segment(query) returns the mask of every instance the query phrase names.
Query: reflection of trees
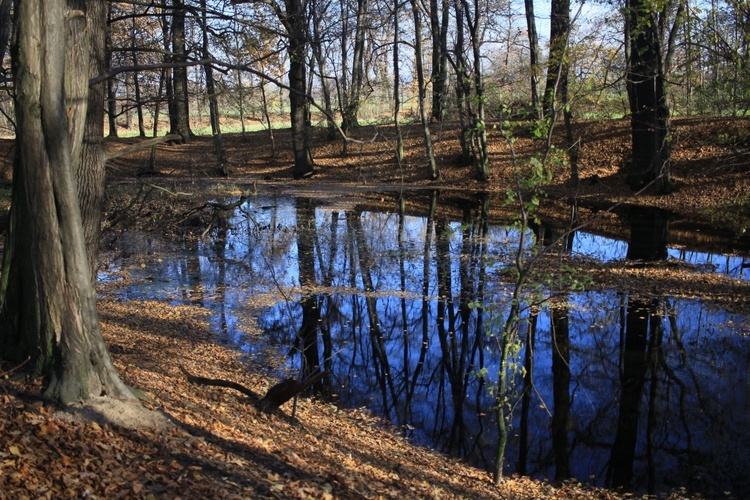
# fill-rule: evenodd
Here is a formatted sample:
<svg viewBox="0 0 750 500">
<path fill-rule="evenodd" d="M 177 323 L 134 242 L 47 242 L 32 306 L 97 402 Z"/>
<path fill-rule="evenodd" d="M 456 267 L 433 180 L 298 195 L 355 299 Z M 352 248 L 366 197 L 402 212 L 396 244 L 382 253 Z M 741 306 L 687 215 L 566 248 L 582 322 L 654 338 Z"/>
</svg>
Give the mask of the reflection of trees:
<svg viewBox="0 0 750 500">
<path fill-rule="evenodd" d="M 552 307 L 551 311 L 552 323 L 552 361 L 554 410 L 551 429 L 555 461 L 555 480 L 559 481 L 571 478 L 569 447 L 569 436 L 571 404 L 570 387 L 571 374 L 570 365 L 569 305 L 566 303 Z"/>
<path fill-rule="evenodd" d="M 655 421 L 655 403 L 657 387 L 657 360 L 663 330 L 659 313 L 661 299 L 657 298 L 647 298 L 629 297 L 620 330 L 621 347 L 620 366 L 620 405 L 616 433 L 607 472 L 607 482 L 609 486 L 630 490 L 633 483 L 633 470 L 637 444 L 640 410 L 647 373 L 651 369 L 651 382 L 647 420 L 647 446 L 648 488 L 653 491 L 655 487 L 653 437 Z M 647 212 L 633 209 L 627 216 L 632 229 L 627 258 L 648 261 L 664 260 L 667 256 L 668 215 L 661 212 Z"/>
<path fill-rule="evenodd" d="M 537 328 L 539 311 L 536 308 L 531 311 L 526 333 L 524 355 L 524 374 L 521 391 L 521 410 L 519 436 L 519 453 L 517 467 L 517 473 L 520 475 L 526 475 L 527 471 L 529 444 L 529 425 L 530 427 L 529 415 L 531 404 L 533 388 L 534 356 L 536 332 Z"/>
<path fill-rule="evenodd" d="M 186 276 L 190 286 L 184 288 L 185 298 L 187 300 L 191 303 L 203 307 L 204 305 L 204 298 L 203 281 L 202 277 L 199 252 L 196 248 L 193 252 L 186 256 Z"/>
<path fill-rule="evenodd" d="M 214 222 L 214 244 L 200 246 L 202 258 L 183 258 L 169 268 L 169 277 L 186 291 L 185 301 L 198 297 L 193 276 L 200 276 L 207 306 L 224 316 L 225 301 L 232 330 L 232 309 L 251 305 L 256 291 L 289 293 L 299 282 L 316 301 L 281 303 L 262 309 L 259 320 L 270 342 L 289 346 L 307 328 L 309 344 L 316 338 L 317 359 L 331 375 L 330 386 L 339 388 L 344 404 L 382 408 L 415 439 L 461 454 L 479 465 L 486 464 L 498 437 L 487 414 L 493 397 L 482 389 L 478 369 L 498 370 L 498 351 L 486 354 L 482 302 L 508 307 L 507 294 L 495 279 L 485 279 L 484 273 L 502 272 L 496 260 L 482 258 L 512 255 L 516 233 L 507 228 L 488 225 L 480 205 L 470 204 L 459 221 L 439 214 L 435 194 L 426 213 L 411 216 L 408 203 L 397 215 L 364 211 L 345 214 L 326 210 L 323 205 L 262 199 L 242 210 L 247 215 Z M 509 388 L 518 383 L 519 390 L 507 399 L 513 410 L 507 458 L 518 464 L 517 472 L 547 477 L 573 476 L 654 491 L 680 483 L 701 492 L 750 491 L 750 483 L 736 471 L 750 462 L 736 451 L 747 443 L 747 405 L 748 341 L 734 331 L 737 318 L 696 300 L 643 298 L 606 290 L 566 294 L 548 307 L 530 308 L 520 330 L 524 352 L 508 361 L 526 370 L 509 369 Z M 653 235 L 665 234 L 664 226 L 639 216 L 632 221 L 634 234 L 629 248 L 631 257 L 664 255 L 665 238 L 655 246 Z M 562 234 L 546 227 L 537 227 L 535 245 L 548 245 Z M 442 326 L 435 320 L 440 301 Z M 214 279 L 218 293 L 209 294 Z M 544 292 L 560 298 L 554 289 Z"/>
<path fill-rule="evenodd" d="M 654 261 L 665 260 L 668 255 L 667 246 L 668 242 L 669 222 L 670 217 L 668 213 L 651 209 L 646 210 L 634 207 L 629 209 L 627 217 L 631 229 L 630 240 L 628 247 L 627 259 L 632 260 Z"/>
<path fill-rule="evenodd" d="M 369 324 L 369 338 L 371 343 L 373 366 L 382 393 L 384 414 L 390 419 L 390 407 L 388 402 L 395 400 L 395 390 L 388 357 L 378 315 L 377 300 L 374 295 L 375 289 L 372 278 L 371 269 L 373 260 L 363 234 L 361 219 L 361 213 L 355 213 L 347 216 L 347 221 L 356 240 L 357 246 L 357 255 L 359 260 L 360 276 L 362 280 L 365 294 L 364 298 Z M 390 389 L 391 399 L 387 396 Z"/>
<path fill-rule="evenodd" d="M 295 340 L 295 345 L 299 348 L 301 343 L 302 371 L 301 379 L 304 380 L 320 369 L 320 355 L 318 345 L 318 333 L 321 320 L 318 295 L 312 292 L 316 285 L 315 256 L 315 242 L 317 238 L 316 229 L 315 205 L 313 200 L 297 198 L 296 202 L 297 214 L 297 248 L 299 281 L 302 292 L 300 303 L 302 311 L 302 321 Z M 314 390 L 322 391 L 322 381 L 314 384 Z"/>
<path fill-rule="evenodd" d="M 487 229 L 486 219 L 488 208 L 486 196 L 480 203 L 479 215 L 474 217 L 470 208 L 464 210 L 463 223 L 459 232 L 462 240 L 459 258 L 459 301 L 457 309 L 453 297 L 452 269 L 454 252 L 450 248 L 452 233 L 446 218 L 438 218 L 436 226 L 436 245 L 435 254 L 438 288 L 437 317 L 437 330 L 442 356 L 442 365 L 450 385 L 453 419 L 447 445 L 448 451 L 463 455 L 468 451 L 469 444 L 465 436 L 464 406 L 470 377 L 475 368 L 483 366 L 483 359 L 476 363 L 477 356 L 483 354 L 482 311 L 485 273 L 484 258 L 486 247 L 484 239 Z"/>
<path fill-rule="evenodd" d="M 422 262 L 422 269 L 421 328 L 422 338 L 419 351 L 419 357 L 409 383 L 409 334 L 406 305 L 406 273 L 405 268 L 406 254 L 404 246 L 404 204 L 402 199 L 400 205 L 399 230 L 399 261 L 401 290 L 404 295 L 401 300 L 402 312 L 402 325 L 404 333 L 404 383 L 409 384 L 406 392 L 402 422 L 407 423 L 412 421 L 412 402 L 417 384 L 424 365 L 429 343 L 429 326 L 430 312 L 429 303 L 430 261 L 429 257 L 432 243 L 434 220 L 438 193 L 434 190 L 431 194 L 428 213 L 425 226 L 425 231 Z"/>
<path fill-rule="evenodd" d="M 226 273 L 227 269 L 226 254 L 227 236 L 229 224 L 227 218 L 227 212 L 222 211 L 215 214 L 216 222 L 216 235 L 213 241 L 214 250 L 218 267 L 218 273 L 216 287 L 216 300 L 219 304 L 220 326 L 220 333 L 224 339 L 227 339 L 228 332 L 226 298 Z"/>
<path fill-rule="evenodd" d="M 627 310 L 625 314 L 625 321 L 621 326 L 621 341 L 622 349 L 620 361 L 620 406 L 617 424 L 617 432 L 612 447 L 612 451 L 607 473 L 607 484 L 613 487 L 631 489 L 633 480 L 633 467 L 638 439 L 638 428 L 641 404 L 648 366 L 648 352 L 647 352 L 649 333 L 653 336 L 661 335 L 660 319 L 657 313 L 659 303 L 657 299 L 644 300 L 631 298 L 627 302 Z"/>
</svg>

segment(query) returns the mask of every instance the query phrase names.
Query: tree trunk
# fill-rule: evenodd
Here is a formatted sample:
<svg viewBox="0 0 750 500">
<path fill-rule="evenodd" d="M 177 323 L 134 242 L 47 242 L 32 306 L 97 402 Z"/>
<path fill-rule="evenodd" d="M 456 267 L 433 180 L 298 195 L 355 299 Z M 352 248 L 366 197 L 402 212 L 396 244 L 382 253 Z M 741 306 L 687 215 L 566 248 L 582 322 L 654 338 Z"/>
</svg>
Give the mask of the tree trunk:
<svg viewBox="0 0 750 500">
<path fill-rule="evenodd" d="M 472 69 L 471 80 L 469 80 L 468 65 L 463 54 L 463 46 L 457 48 L 460 72 L 464 73 L 463 86 L 458 93 L 464 97 L 463 110 L 467 115 L 468 124 L 464 122 L 465 143 L 461 147 L 468 147 L 470 162 L 474 164 L 478 179 L 483 181 L 489 179 L 489 163 L 485 121 L 484 85 L 482 75 L 480 45 L 481 32 L 480 28 L 481 12 L 478 0 L 474 0 L 470 5 L 469 0 L 460 0 L 462 15 L 457 17 L 462 18 L 468 28 L 470 37 L 472 58 Z M 463 40 L 463 26 L 459 31 L 459 39 Z M 471 83 L 473 83 L 474 95 L 470 96 Z"/>
<path fill-rule="evenodd" d="M 3 262 L 2 300 L 0 336 L 4 353 L 21 358 L 30 357 L 33 373 L 46 376 L 45 398 L 64 404 L 105 394 L 117 397 L 134 397 L 120 380 L 111 362 L 99 328 L 94 289 L 88 260 L 74 174 L 80 155 L 88 95 L 89 31 L 99 40 L 103 33 L 104 3 L 100 1 L 27 0 L 19 3 L 16 15 L 14 61 L 17 125 L 17 154 L 14 172 L 10 232 Z M 74 110 L 66 105 L 66 96 L 77 103 Z M 88 5 L 92 17 L 88 29 L 85 10 Z"/>
<path fill-rule="evenodd" d="M 320 28 L 321 21 L 320 16 L 325 12 L 320 12 L 316 3 L 311 10 L 313 29 L 313 52 L 320 76 L 320 84 L 323 95 L 326 114 L 327 139 L 330 141 L 335 139 L 337 135 L 337 130 L 333 120 L 333 112 L 331 98 L 331 93 L 326 72 L 326 68 L 325 59 L 323 55 L 323 37 Z M 320 9 L 326 9 L 325 5 L 320 5 Z"/>
<path fill-rule="evenodd" d="M 421 32 L 422 28 L 420 9 L 417 0 L 410 0 L 411 4 L 414 23 L 415 43 L 415 60 L 417 77 L 419 109 L 423 132 L 428 163 L 429 173 L 430 178 L 434 180 L 438 179 L 440 175 L 435 159 L 433 146 L 426 109 L 426 93 L 422 55 L 422 36 Z"/>
<path fill-rule="evenodd" d="M 289 37 L 288 53 L 290 58 L 289 65 L 290 104 L 291 124 L 294 158 L 293 175 L 295 179 L 310 177 L 315 173 L 309 143 L 307 120 L 306 91 L 306 54 L 307 50 L 305 9 L 301 0 L 286 0 L 286 10 L 285 23 Z"/>
<path fill-rule="evenodd" d="M 107 80 L 107 115 L 109 132 L 108 133 L 109 137 L 118 137 L 116 118 L 117 120 L 115 82 L 114 77 Z M 106 39 L 106 66 L 107 70 L 111 69 L 112 57 L 109 34 L 107 32 Z M 112 4 L 110 3 L 107 10 L 107 22 L 111 19 Z"/>
<path fill-rule="evenodd" d="M 474 122 L 472 128 L 472 133 L 474 137 L 476 153 L 476 166 L 478 179 L 483 181 L 489 179 L 489 163 L 485 119 L 485 106 L 484 87 L 481 64 L 480 41 L 480 24 L 481 14 L 480 7 L 477 0 L 474 0 L 474 17 L 472 22 L 467 12 L 467 19 L 470 23 L 470 31 L 473 55 L 474 56 L 473 63 L 474 82 L 477 111 L 474 116 Z M 464 5 L 469 5 L 465 0 Z"/>
<path fill-rule="evenodd" d="M 368 4 L 367 0 L 357 0 L 357 6 L 355 36 L 353 51 L 351 84 L 345 97 L 346 106 L 342 110 L 342 130 L 346 133 L 352 129 L 359 126 L 358 119 L 358 114 L 361 102 L 361 98 L 364 75 L 364 56 L 366 27 L 365 18 L 366 11 Z"/>
<path fill-rule="evenodd" d="M 551 4 L 550 25 L 550 44 L 545 91 L 543 102 L 543 112 L 545 119 L 554 120 L 556 112 L 555 105 L 559 94 L 567 93 L 568 73 L 567 51 L 568 35 L 570 28 L 570 0 L 552 0 Z"/>
<path fill-rule="evenodd" d="M 536 118 L 542 118 L 541 114 L 541 110 L 538 93 L 539 89 L 538 75 L 539 69 L 539 45 L 534 12 L 534 0 L 524 0 L 527 26 L 527 30 L 530 52 L 530 81 L 532 106 L 536 114 Z"/>
<path fill-rule="evenodd" d="M 89 263 L 91 284 L 95 287 L 97 276 L 98 260 L 104 199 L 105 163 L 105 153 L 103 140 L 104 84 L 100 83 L 89 87 L 88 102 L 84 132 L 81 159 L 76 168 L 77 187 L 83 225 L 87 259 Z M 87 16 L 89 20 L 91 32 L 89 37 L 90 49 L 89 76 L 96 76 L 105 72 L 106 64 L 106 33 L 102 26 L 106 27 L 106 17 L 107 2 L 98 0 L 89 3 Z"/>
<path fill-rule="evenodd" d="M 133 82 L 135 102 L 138 123 L 139 137 L 144 138 L 146 136 L 143 112 L 143 106 L 141 100 L 140 84 L 137 70 L 133 74 Z M 138 34 L 135 13 L 135 7 L 134 10 L 134 15 L 132 19 L 131 32 L 131 41 L 132 47 L 131 55 L 133 66 L 137 67 L 139 63 L 136 50 L 137 36 Z"/>
<path fill-rule="evenodd" d="M 189 142 L 193 135 L 189 123 L 189 111 L 187 67 L 174 67 L 173 72 L 172 90 L 174 104 L 170 111 L 174 115 L 171 121 L 172 127 L 171 133 L 181 134 L 184 142 Z M 175 62 L 187 62 L 185 31 L 185 9 L 184 0 L 173 0 L 172 45 L 172 50 Z"/>
<path fill-rule="evenodd" d="M 662 55 L 655 19 L 650 3 L 644 0 L 629 0 L 626 15 L 626 35 L 630 43 L 630 53 L 627 78 L 629 85 L 629 94 L 631 113 L 632 143 L 632 155 L 627 183 L 633 190 L 640 190 L 650 182 L 655 180 L 656 193 L 663 194 L 671 192 L 673 188 L 670 177 L 669 114 L 664 87 L 661 59 Z"/>
<path fill-rule="evenodd" d="M 224 154 L 222 143 L 222 136 L 220 124 L 220 114 L 213 73 L 213 67 L 209 64 L 204 64 L 204 68 L 206 83 L 206 91 L 209 102 L 210 119 L 214 143 L 214 147 L 217 164 L 217 169 L 220 175 L 227 176 L 226 161 Z M 206 0 L 201 0 L 200 2 L 202 25 L 202 48 L 204 60 L 211 58 L 208 33 L 208 26 Z"/>
<path fill-rule="evenodd" d="M 396 157 L 399 167 L 402 165 L 404 150 L 403 141 L 403 137 L 399 121 L 399 116 L 401 103 L 400 88 L 400 79 L 399 46 L 400 42 L 399 25 L 399 20 L 400 0 L 394 0 L 394 31 L 393 54 L 393 77 L 394 81 L 393 86 L 394 110 L 394 123 L 397 141 L 396 146 Z"/>
<path fill-rule="evenodd" d="M 461 127 L 459 139 L 461 147 L 460 165 L 470 165 L 472 161 L 470 142 L 470 127 L 468 123 L 469 112 L 470 84 L 466 59 L 464 55 L 465 29 L 463 6 L 460 0 L 454 0 L 454 7 L 456 18 L 456 41 L 454 53 L 456 72 L 456 95 L 458 111 Z"/>
<path fill-rule="evenodd" d="M 445 100 L 447 88 L 447 39 L 449 16 L 449 5 L 448 0 L 442 0 L 438 7 L 438 0 L 430 0 L 430 14 L 432 45 L 432 100 L 431 119 L 437 121 L 442 121 L 445 113 Z"/>
<path fill-rule="evenodd" d="M 312 156 L 309 144 L 308 123 L 307 113 L 308 109 L 306 92 L 307 22 L 305 4 L 302 0 L 284 0 L 285 10 L 276 9 L 275 11 L 289 38 L 287 52 L 289 56 L 289 86 L 291 125 L 294 159 L 292 174 L 295 179 L 310 177 L 315 173 Z M 232 3 L 266 3 L 259 0 L 232 0 Z"/>
<path fill-rule="evenodd" d="M 209 102 L 209 110 L 211 126 L 213 135 L 221 134 L 219 119 L 219 110 L 215 87 L 215 83 L 213 75 L 213 67 L 209 64 L 204 64 L 204 68 L 206 83 L 206 91 Z M 204 59 L 210 59 L 211 55 L 210 51 L 206 0 L 200 0 L 200 4 L 202 24 L 202 50 Z"/>
</svg>

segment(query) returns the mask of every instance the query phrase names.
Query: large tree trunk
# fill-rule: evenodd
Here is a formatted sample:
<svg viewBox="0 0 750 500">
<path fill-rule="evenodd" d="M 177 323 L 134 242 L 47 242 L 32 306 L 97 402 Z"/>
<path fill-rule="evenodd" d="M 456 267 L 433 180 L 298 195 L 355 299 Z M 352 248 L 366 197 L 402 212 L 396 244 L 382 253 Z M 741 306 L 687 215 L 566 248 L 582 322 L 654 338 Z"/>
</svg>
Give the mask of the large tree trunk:
<svg viewBox="0 0 750 500">
<path fill-rule="evenodd" d="M 314 174 L 314 169 L 309 144 L 306 98 L 306 30 L 304 6 L 300 0 L 286 0 L 286 14 L 285 18 L 289 40 L 288 52 L 290 57 L 289 68 L 290 103 L 291 124 L 294 158 L 293 175 L 296 179 L 309 177 Z"/>
<path fill-rule="evenodd" d="M 632 155 L 627 183 L 633 190 L 638 190 L 655 180 L 656 191 L 661 194 L 672 192 L 673 188 L 670 178 L 669 114 L 664 87 L 661 59 L 661 46 L 658 35 L 656 21 L 650 3 L 643 0 L 629 0 L 626 12 L 626 36 L 630 46 L 630 53 L 627 76 L 631 114 L 632 140 Z"/>
<path fill-rule="evenodd" d="M 172 86 L 174 105 L 169 109 L 174 115 L 171 120 L 172 128 L 170 132 L 181 135 L 184 142 L 189 142 L 193 134 L 190 128 L 189 118 L 188 80 L 186 67 L 174 67 Z M 184 0 L 173 0 L 172 45 L 172 50 L 175 62 L 187 62 L 185 32 L 185 9 Z"/>
<path fill-rule="evenodd" d="M 543 112 L 545 119 L 554 120 L 556 112 L 556 101 L 561 93 L 567 94 L 568 72 L 567 52 L 568 36 L 570 28 L 570 0 L 552 0 L 551 4 L 550 25 L 550 43 L 546 82 L 543 103 Z"/>
<path fill-rule="evenodd" d="M 283 26 L 289 38 L 287 50 L 289 57 L 289 71 L 288 75 L 289 83 L 290 109 L 292 140 L 293 144 L 294 162 L 292 173 L 295 179 L 305 178 L 311 176 L 315 173 L 312 155 L 309 144 L 308 124 L 307 85 L 307 73 L 306 69 L 307 55 L 307 22 L 305 4 L 302 0 L 284 0 L 284 12 L 276 6 L 274 10 Z M 231 0 L 232 4 L 253 3 L 268 3 L 261 0 Z"/>
<path fill-rule="evenodd" d="M 88 88 L 88 105 L 83 135 L 81 160 L 77 165 L 76 172 L 77 186 L 88 262 L 89 262 L 91 286 L 96 284 L 104 195 L 105 165 L 105 153 L 103 141 L 104 84 L 100 83 Z M 90 76 L 96 76 L 106 71 L 106 37 L 105 33 L 107 2 L 96 0 L 89 3 L 87 16 L 90 28 L 89 42 L 90 46 Z"/>
<path fill-rule="evenodd" d="M 11 227 L 3 263 L 2 301 L 0 334 L 4 354 L 23 358 L 30 357 L 33 371 L 46 377 L 46 398 L 65 404 L 101 395 L 133 397 L 120 380 L 111 362 L 99 328 L 94 290 L 87 256 L 74 172 L 80 154 L 88 88 L 88 32 L 85 12 L 87 3 L 96 16 L 88 28 L 102 31 L 105 25 L 97 25 L 104 3 L 98 1 L 28 0 L 18 4 L 15 27 L 14 69 L 16 90 L 17 154 L 14 170 Z"/>
</svg>

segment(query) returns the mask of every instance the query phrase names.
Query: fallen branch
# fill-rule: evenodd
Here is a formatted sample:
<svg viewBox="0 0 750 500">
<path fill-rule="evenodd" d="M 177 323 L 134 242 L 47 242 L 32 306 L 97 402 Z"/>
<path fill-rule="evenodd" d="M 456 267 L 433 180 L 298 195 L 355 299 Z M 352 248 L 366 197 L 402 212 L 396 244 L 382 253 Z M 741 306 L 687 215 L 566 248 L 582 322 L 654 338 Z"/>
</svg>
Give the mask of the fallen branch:
<svg viewBox="0 0 750 500">
<path fill-rule="evenodd" d="M 326 372 L 322 371 L 315 374 L 300 382 L 293 378 L 286 379 L 270 388 L 262 399 L 259 394 L 252 390 L 236 382 L 220 379 L 212 379 L 196 376 L 189 373 L 184 367 L 180 366 L 181 371 L 185 374 L 189 382 L 198 385 L 203 385 L 223 387 L 234 389 L 246 395 L 252 400 L 254 405 L 260 412 L 267 413 L 274 413 L 280 406 L 306 390 L 313 385 L 322 379 Z"/>
<path fill-rule="evenodd" d="M 156 137 L 142 141 L 136 143 L 113 152 L 106 154 L 106 160 L 107 161 L 156 145 L 161 143 L 173 141 L 180 141 L 183 139 L 181 135 L 177 134 L 167 134 L 167 135 Z"/>
<path fill-rule="evenodd" d="M 252 193 L 241 195 L 237 201 L 225 204 L 212 201 L 207 202 L 199 206 L 190 209 L 182 215 L 182 218 L 177 222 L 178 224 L 184 221 L 195 213 L 210 207 L 216 210 L 227 211 L 232 211 L 244 204 L 245 202 Z M 208 228 L 203 232 L 201 237 L 203 237 L 211 230 L 211 224 L 209 224 Z"/>
</svg>

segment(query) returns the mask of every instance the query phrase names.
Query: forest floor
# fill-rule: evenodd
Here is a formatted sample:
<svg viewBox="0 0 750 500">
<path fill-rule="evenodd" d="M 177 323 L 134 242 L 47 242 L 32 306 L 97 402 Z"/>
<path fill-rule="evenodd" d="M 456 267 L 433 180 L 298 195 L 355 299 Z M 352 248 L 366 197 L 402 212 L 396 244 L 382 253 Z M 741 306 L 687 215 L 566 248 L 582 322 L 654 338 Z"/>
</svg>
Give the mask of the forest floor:
<svg viewBox="0 0 750 500">
<path fill-rule="evenodd" d="M 434 123 L 431 129 L 440 178 L 433 181 L 428 175 L 421 130 L 417 124 L 401 126 L 404 139 L 404 158 L 400 167 L 395 158 L 396 135 L 393 126 L 364 126 L 351 133 L 360 143 L 349 143 L 345 157 L 341 140 L 327 141 L 323 129 L 313 129 L 312 148 L 316 170 L 314 177 L 294 182 L 292 176 L 291 136 L 288 129 L 273 131 L 273 141 L 266 131 L 222 136 L 228 175 L 224 182 L 242 187 L 251 184 L 259 190 L 332 191 L 351 190 L 370 192 L 393 190 L 403 191 L 433 189 L 444 191 L 485 192 L 504 198 L 507 190 L 514 186 L 513 153 L 522 176 L 528 169 L 529 160 L 543 149 L 545 140 L 533 139 L 526 123 L 519 123 L 513 130 L 513 152 L 501 131 L 488 127 L 490 181 L 478 181 L 472 166 L 459 166 L 458 123 Z M 630 147 L 630 120 L 582 121 L 574 123 L 574 138 L 579 146 L 579 187 L 571 185 L 569 167 L 561 161 L 549 161 L 554 179 L 543 187 L 548 198 L 559 200 L 577 199 L 581 203 L 606 208 L 616 203 L 658 208 L 701 222 L 735 231 L 750 230 L 747 224 L 750 219 L 750 119 L 686 118 L 674 120 L 671 137 L 672 161 L 671 171 L 675 192 L 668 196 L 658 196 L 648 189 L 636 196 L 625 184 Z M 217 162 L 212 138 L 203 136 L 185 145 L 161 145 L 156 148 L 154 165 L 158 179 L 195 183 L 217 180 Z M 150 148 L 111 161 L 110 179 L 129 178 L 149 168 Z M 137 142 L 138 138 L 108 140 L 109 152 Z M 557 125 L 552 143 L 564 151 L 564 129 Z"/>
<path fill-rule="evenodd" d="M 100 284 L 99 307 L 102 330 L 116 365 L 126 383 L 137 388 L 144 407 L 164 416 L 155 426 L 133 428 L 117 423 L 117 412 L 101 412 L 107 417 L 72 420 L 39 398 L 40 382 L 14 378 L 11 365 L 0 365 L 0 498 L 96 497 L 101 498 L 621 498 L 620 494 L 583 486 L 575 481 L 558 485 L 513 476 L 496 487 L 487 473 L 430 450 L 411 445 L 397 429 L 363 409 L 349 409 L 302 398 L 295 409 L 287 402 L 275 416 L 258 413 L 245 396 L 228 389 L 189 385 L 179 366 L 203 377 L 230 379 L 261 393 L 278 381 L 267 378 L 263 368 L 249 365 L 240 352 L 215 344 L 207 321 L 208 311 L 195 306 L 173 306 L 159 301 L 115 300 L 114 283 Z M 115 159 L 110 163 L 106 228 L 110 233 L 119 228 L 123 206 L 137 212 L 130 225 L 180 238 L 200 238 L 207 220 L 185 220 L 184 213 L 219 194 L 301 192 L 326 198 L 346 190 L 366 194 L 434 189 L 442 191 L 489 192 L 500 201 L 513 181 L 509 147 L 498 131 L 490 131 L 492 177 L 489 182 L 475 181 L 472 169 L 454 165 L 458 150 L 455 125 L 435 125 L 433 130 L 442 177 L 437 181 L 428 179 L 417 126 L 405 126 L 406 158 L 400 168 L 393 159 L 393 129 L 362 127 L 357 135 L 374 141 L 349 145 L 349 156 L 341 157 L 341 141 L 326 142 L 320 134 L 313 142 L 317 173 L 310 179 L 292 181 L 288 131 L 275 131 L 276 155 L 272 155 L 270 136 L 262 132 L 224 137 L 229 178 L 218 177 L 211 138 L 199 137 L 187 145 L 161 145 L 156 148 L 156 176 L 134 177 L 149 165 L 149 149 Z M 676 192 L 662 197 L 645 192 L 634 198 L 624 183 L 623 165 L 630 146 L 627 121 L 576 123 L 576 136 L 581 138 L 581 187 L 573 191 L 564 166 L 557 166 L 553 182 L 544 188 L 550 199 L 565 202 L 574 195 L 590 207 L 607 207 L 616 203 L 659 208 L 743 239 L 750 217 L 750 120 L 677 120 L 673 143 L 673 176 Z M 633 290 L 669 287 L 670 293 L 717 294 L 738 308 L 747 307 L 748 284 L 731 280 L 697 281 L 691 269 L 660 269 L 595 269 L 602 280 L 631 281 Z M 514 146 L 522 166 L 541 145 L 520 128 Z M 10 176 L 10 141 L 0 141 L 3 175 Z M 107 148 L 112 152 L 139 139 L 108 139 Z M 139 188 L 159 194 L 139 197 L 132 194 Z M 683 491 L 674 491 L 672 498 L 684 497 Z M 393 202 L 375 194 L 374 201 Z"/>
</svg>

